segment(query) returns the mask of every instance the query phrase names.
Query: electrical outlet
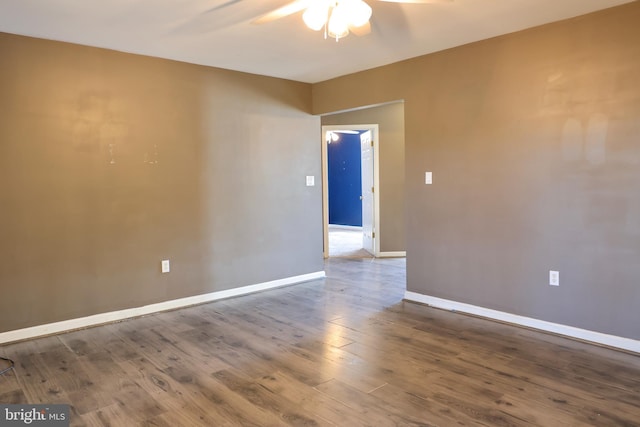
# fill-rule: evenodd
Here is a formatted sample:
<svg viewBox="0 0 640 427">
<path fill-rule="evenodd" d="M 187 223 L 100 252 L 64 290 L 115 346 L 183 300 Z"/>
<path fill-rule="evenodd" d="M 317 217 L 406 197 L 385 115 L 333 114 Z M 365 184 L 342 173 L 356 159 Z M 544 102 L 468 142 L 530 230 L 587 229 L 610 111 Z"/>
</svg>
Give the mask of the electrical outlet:
<svg viewBox="0 0 640 427">
<path fill-rule="evenodd" d="M 161 263 L 161 272 L 164 273 L 169 273 L 170 271 L 170 261 L 168 260 L 162 260 Z"/>
<path fill-rule="evenodd" d="M 313 176 L 306 176 L 306 186 L 315 186 L 315 177 Z"/>
<path fill-rule="evenodd" d="M 553 271 L 553 270 L 549 272 L 549 285 L 552 286 L 559 286 L 559 272 L 557 271 Z"/>
</svg>

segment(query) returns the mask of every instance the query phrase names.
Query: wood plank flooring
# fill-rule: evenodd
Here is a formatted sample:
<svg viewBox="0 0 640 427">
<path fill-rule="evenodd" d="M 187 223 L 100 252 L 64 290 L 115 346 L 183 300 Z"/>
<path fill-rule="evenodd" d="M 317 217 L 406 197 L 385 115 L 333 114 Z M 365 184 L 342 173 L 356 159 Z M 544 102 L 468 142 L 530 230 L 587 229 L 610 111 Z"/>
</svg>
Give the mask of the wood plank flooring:
<svg viewBox="0 0 640 427">
<path fill-rule="evenodd" d="M 405 278 L 404 259 L 335 259 L 326 262 L 326 279 L 65 334 L 0 347 L 0 354 L 15 359 L 16 368 L 0 378 L 0 403 L 67 403 L 72 406 L 72 426 L 571 426 L 640 426 L 640 357 L 562 338 L 402 301 Z"/>
</svg>

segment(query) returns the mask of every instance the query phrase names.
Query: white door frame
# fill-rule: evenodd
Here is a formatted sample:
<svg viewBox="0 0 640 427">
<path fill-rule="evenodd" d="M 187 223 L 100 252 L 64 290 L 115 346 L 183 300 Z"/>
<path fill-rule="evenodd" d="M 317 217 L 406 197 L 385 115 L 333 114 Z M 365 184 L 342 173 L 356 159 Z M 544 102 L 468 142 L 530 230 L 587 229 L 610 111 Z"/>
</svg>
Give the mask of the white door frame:
<svg viewBox="0 0 640 427">
<path fill-rule="evenodd" d="M 374 180 L 374 192 L 373 196 L 374 200 L 373 227 L 375 233 L 374 244 L 374 256 L 380 257 L 380 239 L 379 220 L 380 216 L 379 165 L 379 132 L 377 124 L 363 124 L 361 125 L 327 125 L 321 127 L 321 143 L 322 173 L 323 237 L 323 253 L 325 258 L 329 258 L 329 249 L 328 232 L 329 226 L 328 203 L 328 163 L 326 133 L 329 131 L 348 130 L 358 131 L 365 130 L 371 130 L 374 152 L 373 166 Z"/>
</svg>

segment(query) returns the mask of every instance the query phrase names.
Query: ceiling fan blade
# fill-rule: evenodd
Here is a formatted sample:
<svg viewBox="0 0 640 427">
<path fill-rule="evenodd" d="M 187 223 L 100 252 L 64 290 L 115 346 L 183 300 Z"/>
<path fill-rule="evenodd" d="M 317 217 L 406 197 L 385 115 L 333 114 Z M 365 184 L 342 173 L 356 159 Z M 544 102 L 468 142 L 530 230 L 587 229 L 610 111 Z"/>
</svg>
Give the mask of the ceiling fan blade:
<svg viewBox="0 0 640 427">
<path fill-rule="evenodd" d="M 258 18 L 251 22 L 254 24 L 261 24 L 270 22 L 290 15 L 303 10 L 309 5 L 309 0 L 295 0 Z"/>
<path fill-rule="evenodd" d="M 352 33 L 358 36 L 363 36 L 369 34 L 371 31 L 371 25 L 369 21 L 368 21 L 363 25 L 358 27 L 354 27 L 350 26 L 349 29 Z"/>
<path fill-rule="evenodd" d="M 251 18 L 256 15 L 248 17 L 238 7 L 242 0 L 228 0 L 217 5 L 197 13 L 195 16 L 177 22 L 168 33 L 175 34 L 186 35 L 193 34 L 199 34 L 203 35 Z M 227 8 L 230 10 L 221 13 L 215 13 Z"/>
<path fill-rule="evenodd" d="M 203 15 L 209 13 L 214 12 L 218 10 L 223 9 L 234 4 L 238 3 L 243 0 L 230 0 L 218 5 L 210 8 L 206 10 L 201 13 Z"/>
<path fill-rule="evenodd" d="M 455 1 L 453 0 L 377 0 L 379 1 L 393 3 L 417 4 L 424 4 L 443 3 L 449 3 Z"/>
</svg>

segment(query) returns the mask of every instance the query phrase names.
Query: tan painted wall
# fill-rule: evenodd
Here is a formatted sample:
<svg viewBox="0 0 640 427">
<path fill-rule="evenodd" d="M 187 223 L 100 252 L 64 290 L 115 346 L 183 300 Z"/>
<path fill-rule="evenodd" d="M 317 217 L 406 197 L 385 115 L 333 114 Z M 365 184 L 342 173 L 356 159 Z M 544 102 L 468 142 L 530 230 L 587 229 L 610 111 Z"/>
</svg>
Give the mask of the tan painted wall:
<svg viewBox="0 0 640 427">
<path fill-rule="evenodd" d="M 310 115 L 311 85 L 78 46 L 10 35 L 0 34 L 0 331 L 4 331 L 278 279 L 322 270 L 321 187 L 305 187 L 305 174 L 320 177 L 320 148 L 316 141 L 321 119 Z M 160 275 L 160 260 L 171 259 L 171 274 Z"/>
<path fill-rule="evenodd" d="M 313 86 L 314 112 L 319 114 L 404 98 L 405 102 L 408 287 L 411 291 L 628 338 L 640 339 L 640 89 L 640 1 L 623 6 L 324 82 Z M 560 270 L 560 288 L 548 286 L 549 270 Z M 434 185 L 424 185 L 424 171 L 434 172 Z"/>
<path fill-rule="evenodd" d="M 402 252 L 406 250 L 405 240 L 404 183 L 405 168 L 404 163 L 404 106 L 402 102 L 398 102 L 342 113 L 322 116 L 322 125 L 338 125 L 379 124 L 379 142 L 380 218 L 379 224 L 380 248 L 381 252 Z"/>
</svg>

